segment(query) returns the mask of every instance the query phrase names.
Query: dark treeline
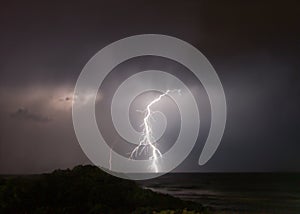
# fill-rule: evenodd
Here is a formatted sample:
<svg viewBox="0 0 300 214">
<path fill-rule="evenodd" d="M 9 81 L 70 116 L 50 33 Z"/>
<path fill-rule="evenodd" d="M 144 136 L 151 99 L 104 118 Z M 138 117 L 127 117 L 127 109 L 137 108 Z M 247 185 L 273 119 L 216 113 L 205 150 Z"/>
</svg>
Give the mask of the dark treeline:
<svg viewBox="0 0 300 214">
<path fill-rule="evenodd" d="M 140 188 L 135 182 L 114 177 L 93 166 L 78 166 L 71 170 L 56 170 L 50 174 L 46 174 L 25 176 L 9 176 L 0 178 L 0 213 L 148 213 L 159 212 L 163 210 L 174 210 L 180 213 L 186 208 L 189 210 L 204 211 L 200 204 L 185 201 L 166 195 L 160 194 Z"/>
</svg>

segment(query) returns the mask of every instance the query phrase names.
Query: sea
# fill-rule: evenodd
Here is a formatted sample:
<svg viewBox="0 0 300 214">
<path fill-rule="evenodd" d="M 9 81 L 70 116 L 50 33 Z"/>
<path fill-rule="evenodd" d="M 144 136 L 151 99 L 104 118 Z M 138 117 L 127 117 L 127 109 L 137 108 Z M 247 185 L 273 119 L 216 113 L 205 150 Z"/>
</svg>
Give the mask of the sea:
<svg viewBox="0 0 300 214">
<path fill-rule="evenodd" d="M 300 173 L 169 173 L 157 178 L 148 180 L 140 181 L 138 183 L 142 188 L 169 195 L 185 200 L 193 201 L 201 204 L 206 207 L 228 213 L 265 213 L 300 214 Z"/>
</svg>

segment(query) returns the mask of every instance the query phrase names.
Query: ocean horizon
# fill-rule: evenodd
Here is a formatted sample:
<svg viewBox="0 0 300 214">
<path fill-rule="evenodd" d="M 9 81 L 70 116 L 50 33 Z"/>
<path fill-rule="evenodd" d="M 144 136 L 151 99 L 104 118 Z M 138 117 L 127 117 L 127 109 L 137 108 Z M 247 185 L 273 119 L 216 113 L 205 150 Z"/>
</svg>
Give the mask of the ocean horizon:
<svg viewBox="0 0 300 214">
<path fill-rule="evenodd" d="M 219 173 L 201 173 L 170 173 L 154 179 L 139 181 L 137 182 L 142 188 L 151 190 L 157 192 L 174 196 L 183 200 L 193 201 L 216 210 L 229 211 L 234 211 L 240 213 L 300 213 L 300 173 L 251 173 Z"/>
</svg>

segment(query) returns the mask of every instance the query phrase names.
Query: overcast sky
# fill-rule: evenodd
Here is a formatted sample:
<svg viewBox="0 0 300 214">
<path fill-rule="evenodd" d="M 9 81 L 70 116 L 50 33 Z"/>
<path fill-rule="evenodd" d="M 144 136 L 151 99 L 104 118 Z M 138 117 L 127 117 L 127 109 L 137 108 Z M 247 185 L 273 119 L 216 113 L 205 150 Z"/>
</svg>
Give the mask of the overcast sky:
<svg viewBox="0 0 300 214">
<path fill-rule="evenodd" d="M 191 155 L 177 170 L 206 171 L 300 171 L 300 165 L 300 59 L 300 31 L 299 24 L 300 4 L 295 1 L 284 1 L 279 4 L 273 1 L 166 1 L 111 1 L 62 1 L 45 3 L 40 1 L 3 1 L 0 6 L 0 148 L 0 174 L 46 172 L 58 168 L 64 168 L 90 163 L 78 144 L 73 128 L 71 114 L 72 94 L 77 77 L 88 60 L 98 51 L 112 42 L 132 35 L 150 33 L 170 35 L 186 41 L 198 48 L 208 59 L 214 67 L 223 85 L 227 100 L 228 110 L 228 118 L 224 136 L 219 148 L 211 160 L 204 166 L 197 166 L 198 158 L 203 146 L 205 134 L 199 140 Z M 166 65 L 158 60 L 154 66 Z M 146 60 L 135 63 L 142 65 Z"/>
</svg>

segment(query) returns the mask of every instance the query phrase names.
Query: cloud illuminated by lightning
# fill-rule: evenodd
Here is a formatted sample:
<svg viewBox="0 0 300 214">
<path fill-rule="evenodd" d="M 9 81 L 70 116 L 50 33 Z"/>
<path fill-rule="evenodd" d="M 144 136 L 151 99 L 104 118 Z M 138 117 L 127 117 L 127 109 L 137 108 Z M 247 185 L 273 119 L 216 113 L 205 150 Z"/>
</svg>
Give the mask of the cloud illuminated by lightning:
<svg viewBox="0 0 300 214">
<path fill-rule="evenodd" d="M 132 151 L 130 155 L 130 159 L 132 159 L 137 156 L 144 152 L 146 153 L 149 152 L 151 156 L 150 155 L 149 160 L 152 160 L 152 164 L 151 167 L 157 174 L 159 171 L 157 163 L 158 158 L 162 158 L 162 154 L 158 148 L 157 148 L 153 134 L 151 122 L 152 117 L 155 112 L 151 110 L 151 106 L 158 102 L 164 97 L 169 94 L 175 92 L 180 93 L 180 90 L 174 89 L 176 90 L 168 90 L 164 93 L 160 95 L 149 103 L 146 108 L 146 109 L 141 112 L 144 113 L 144 117 L 143 122 L 141 126 L 143 129 L 141 133 L 141 139 L 138 146 Z"/>
</svg>

